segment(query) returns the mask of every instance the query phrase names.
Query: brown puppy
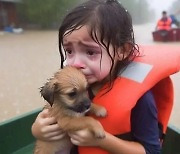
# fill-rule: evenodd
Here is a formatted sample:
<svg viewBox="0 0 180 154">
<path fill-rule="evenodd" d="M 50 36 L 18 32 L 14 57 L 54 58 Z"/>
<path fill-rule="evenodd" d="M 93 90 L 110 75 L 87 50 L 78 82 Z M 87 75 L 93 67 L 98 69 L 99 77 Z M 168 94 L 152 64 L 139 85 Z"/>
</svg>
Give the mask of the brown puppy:
<svg viewBox="0 0 180 154">
<path fill-rule="evenodd" d="M 80 130 L 85 129 L 89 129 L 93 134 L 97 138 L 104 138 L 105 134 L 103 128 L 99 122 L 91 117 L 84 116 L 88 111 L 98 116 L 105 117 L 107 112 L 105 108 L 97 105 L 96 104 L 92 104 L 87 92 L 88 84 L 86 79 L 82 72 L 73 67 L 68 66 L 54 74 L 56 75 L 48 81 L 41 89 L 41 93 L 44 98 L 49 104 L 46 105 L 46 108 L 49 108 L 50 114 L 57 119 L 58 124 L 63 131 L 68 132 Z M 71 146 L 70 138 L 67 134 L 64 138 L 59 141 L 52 142 L 48 142 L 37 140 L 34 153 L 37 154 L 50 154 L 61 153 L 66 154 L 64 153 L 69 153 Z"/>
</svg>

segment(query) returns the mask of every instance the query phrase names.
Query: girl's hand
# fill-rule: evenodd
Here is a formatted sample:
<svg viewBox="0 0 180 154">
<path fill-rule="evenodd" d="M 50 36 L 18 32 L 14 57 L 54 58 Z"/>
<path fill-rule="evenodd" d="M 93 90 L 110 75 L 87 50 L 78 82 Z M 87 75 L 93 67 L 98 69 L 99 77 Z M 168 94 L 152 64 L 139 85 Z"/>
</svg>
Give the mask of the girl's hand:
<svg viewBox="0 0 180 154">
<path fill-rule="evenodd" d="M 54 141 L 62 139 L 66 134 L 60 129 L 54 117 L 49 117 L 49 114 L 48 109 L 45 109 L 41 112 L 40 112 L 32 126 L 32 128 L 31 128 L 33 136 L 40 140 L 49 141 Z"/>
<path fill-rule="evenodd" d="M 83 129 L 85 130 L 81 130 L 69 133 L 68 132 L 69 137 L 70 135 L 71 141 L 74 145 L 83 146 L 99 146 L 100 143 L 103 139 L 96 138 L 88 129 Z"/>
</svg>

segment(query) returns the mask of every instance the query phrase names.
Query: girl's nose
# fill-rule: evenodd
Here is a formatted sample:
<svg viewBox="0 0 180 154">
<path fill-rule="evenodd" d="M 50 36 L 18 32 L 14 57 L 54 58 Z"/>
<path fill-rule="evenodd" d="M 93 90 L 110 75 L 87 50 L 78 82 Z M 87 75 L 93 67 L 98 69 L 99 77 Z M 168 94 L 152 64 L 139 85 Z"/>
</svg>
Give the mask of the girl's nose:
<svg viewBox="0 0 180 154">
<path fill-rule="evenodd" d="M 85 68 L 85 65 L 83 61 L 78 57 L 76 57 L 72 65 L 73 66 L 79 69 L 81 69 Z"/>
</svg>

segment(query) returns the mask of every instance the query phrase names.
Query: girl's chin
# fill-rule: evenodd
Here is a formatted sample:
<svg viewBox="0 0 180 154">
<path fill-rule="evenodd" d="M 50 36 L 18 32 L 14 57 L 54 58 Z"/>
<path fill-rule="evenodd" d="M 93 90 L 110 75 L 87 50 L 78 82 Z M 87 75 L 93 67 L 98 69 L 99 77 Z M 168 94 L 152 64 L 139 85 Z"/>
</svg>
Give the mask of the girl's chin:
<svg viewBox="0 0 180 154">
<path fill-rule="evenodd" d="M 92 85 L 95 84 L 99 84 L 97 85 L 101 84 L 100 85 L 104 84 L 108 81 L 107 78 L 101 79 L 96 78 L 98 77 L 92 76 L 86 76 L 86 78 L 88 82 L 88 84 Z"/>
<path fill-rule="evenodd" d="M 86 78 L 88 82 L 88 84 L 92 84 L 98 82 L 98 81 L 95 77 L 94 79 L 91 75 L 91 77 L 86 77 Z"/>
<path fill-rule="evenodd" d="M 95 80 L 91 79 L 87 79 L 88 83 L 88 84 L 92 84 L 98 82 Z"/>
</svg>

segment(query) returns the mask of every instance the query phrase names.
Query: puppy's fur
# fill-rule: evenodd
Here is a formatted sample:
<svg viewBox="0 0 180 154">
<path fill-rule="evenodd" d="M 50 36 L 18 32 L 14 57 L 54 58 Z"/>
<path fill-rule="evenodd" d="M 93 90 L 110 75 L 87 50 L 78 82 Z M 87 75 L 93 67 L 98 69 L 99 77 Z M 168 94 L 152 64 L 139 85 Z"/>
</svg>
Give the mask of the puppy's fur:
<svg viewBox="0 0 180 154">
<path fill-rule="evenodd" d="M 68 132 L 80 130 L 87 128 L 97 138 L 104 138 L 105 134 L 103 128 L 99 122 L 91 117 L 84 116 L 88 111 L 98 116 L 102 117 L 106 116 L 106 108 L 91 103 L 87 92 L 88 84 L 86 79 L 82 72 L 73 67 L 68 66 L 54 74 L 54 77 L 49 80 L 41 89 L 41 93 L 44 98 L 49 104 L 46 105 L 50 112 L 51 116 L 55 117 L 59 126 L 63 131 Z M 64 138 L 58 141 L 48 142 L 37 140 L 34 153 L 37 154 L 54 154 L 59 151 L 59 153 L 69 153 L 71 146 L 70 138 L 67 134 Z"/>
</svg>

